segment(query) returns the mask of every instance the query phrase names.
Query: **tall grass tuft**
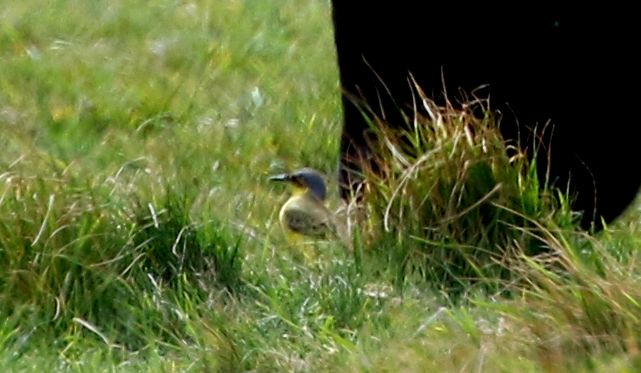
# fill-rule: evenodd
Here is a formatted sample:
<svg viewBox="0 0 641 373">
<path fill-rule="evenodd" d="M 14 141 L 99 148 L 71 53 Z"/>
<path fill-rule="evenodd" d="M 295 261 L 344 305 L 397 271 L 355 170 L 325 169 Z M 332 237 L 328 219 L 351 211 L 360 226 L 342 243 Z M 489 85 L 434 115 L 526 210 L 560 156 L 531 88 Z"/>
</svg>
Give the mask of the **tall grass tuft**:
<svg viewBox="0 0 641 373">
<path fill-rule="evenodd" d="M 479 101 L 469 103 L 458 109 L 451 106 L 440 107 L 422 96 L 423 108 L 406 121 L 410 124 L 404 128 L 390 128 L 377 118 L 373 124 L 376 141 L 374 168 L 365 172 L 368 187 L 364 192 L 370 213 L 370 240 L 378 250 L 383 250 L 398 267 L 398 280 L 413 272 L 451 292 L 479 281 L 497 290 L 512 272 L 507 264 L 516 251 L 532 255 L 541 254 L 549 248 L 533 232 L 542 227 L 571 227 L 577 217 L 571 213 L 564 195 L 540 181 L 535 160 L 531 162 L 518 144 L 509 144 L 502 138 L 499 126 L 500 120 Z"/>
<path fill-rule="evenodd" d="M 584 233 L 558 233 L 546 232 L 546 241 L 557 252 L 555 271 L 533 260 L 525 259 L 517 269 L 530 285 L 522 288 L 522 303 L 505 314 L 514 322 L 526 327 L 535 340 L 541 341 L 540 350 L 542 363 L 549 366 L 560 365 L 567 361 L 566 355 L 592 356 L 584 362 L 589 366 L 604 356 L 629 356 L 638 370 L 641 344 L 641 292 L 639 288 L 638 254 L 634 253 L 635 249 L 616 250 L 608 239 L 599 240 Z"/>
<path fill-rule="evenodd" d="M 13 343 L 33 335 L 66 336 L 63 343 L 71 345 L 76 336 L 90 336 L 108 345 L 137 349 L 149 344 L 150 339 L 160 343 L 176 342 L 188 337 L 186 309 L 205 302 L 211 295 L 222 291 L 233 292 L 239 287 L 241 270 L 240 241 L 221 220 L 211 217 L 205 222 L 189 215 L 191 204 L 176 191 L 168 191 L 162 203 L 156 207 L 143 196 L 113 196 L 110 189 L 98 178 L 91 180 L 77 178 L 71 169 L 60 172 L 52 166 L 43 166 L 37 176 L 17 170 L 0 174 L 0 269 L 0 317 L 9 320 L 20 320 L 8 342 Z"/>
</svg>

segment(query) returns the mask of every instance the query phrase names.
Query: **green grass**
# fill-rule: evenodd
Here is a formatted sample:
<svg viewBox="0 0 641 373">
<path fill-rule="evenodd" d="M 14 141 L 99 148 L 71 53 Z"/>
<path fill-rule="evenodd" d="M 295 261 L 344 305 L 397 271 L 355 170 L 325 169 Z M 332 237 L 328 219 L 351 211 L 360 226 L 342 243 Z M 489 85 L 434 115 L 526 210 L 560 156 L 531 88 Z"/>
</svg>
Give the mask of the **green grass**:
<svg viewBox="0 0 641 373">
<path fill-rule="evenodd" d="M 637 208 L 600 234 L 591 236 L 578 231 L 562 195 L 539 184 L 526 161 L 506 157 L 491 116 L 474 122 L 445 109 L 443 132 L 419 128 L 409 134 L 384 133 L 401 152 L 381 151 L 390 166 L 384 180 L 369 175 L 373 189 L 366 194 L 368 218 L 361 222 L 352 253 L 332 241 L 314 243 L 315 259 L 305 260 L 283 236 L 276 217 L 286 191 L 265 181 L 269 174 L 304 166 L 318 168 L 332 181 L 337 163 L 341 113 L 329 4 L 325 1 L 157 1 L 150 5 L 131 1 L 83 2 L 24 0 L 0 8 L 0 348 L 0 371 L 161 371 L 368 371 L 638 371 L 641 367 L 641 266 L 638 252 L 641 230 Z M 468 142 L 465 125 L 475 129 Z M 334 192 L 332 206 L 340 206 Z"/>
</svg>

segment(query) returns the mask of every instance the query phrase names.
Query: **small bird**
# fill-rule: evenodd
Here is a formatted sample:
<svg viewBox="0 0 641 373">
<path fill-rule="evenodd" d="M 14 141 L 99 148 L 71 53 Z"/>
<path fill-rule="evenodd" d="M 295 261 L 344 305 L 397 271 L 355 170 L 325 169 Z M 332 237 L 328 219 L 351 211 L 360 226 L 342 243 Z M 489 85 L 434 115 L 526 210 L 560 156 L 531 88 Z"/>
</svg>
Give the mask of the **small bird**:
<svg viewBox="0 0 641 373">
<path fill-rule="evenodd" d="M 316 238 L 328 238 L 336 234 L 336 226 L 334 217 L 332 213 L 324 204 L 326 196 L 326 186 L 322 176 L 316 171 L 310 168 L 303 168 L 293 172 L 271 176 L 269 180 L 289 183 L 293 188 L 293 194 L 282 207 L 279 214 L 279 219 L 284 230 L 295 235 Z"/>
</svg>

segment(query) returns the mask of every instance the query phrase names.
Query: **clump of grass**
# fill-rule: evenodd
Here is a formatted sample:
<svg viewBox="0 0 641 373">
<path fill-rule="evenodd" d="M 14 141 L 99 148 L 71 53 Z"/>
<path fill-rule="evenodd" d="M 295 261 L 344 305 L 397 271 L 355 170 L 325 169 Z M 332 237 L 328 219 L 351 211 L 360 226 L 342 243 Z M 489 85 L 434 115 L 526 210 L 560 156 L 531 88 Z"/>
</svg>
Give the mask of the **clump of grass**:
<svg viewBox="0 0 641 373">
<path fill-rule="evenodd" d="M 141 265 L 149 274 L 169 284 L 176 284 L 180 276 L 186 276 L 188 280 L 206 292 L 214 284 L 218 284 L 233 292 L 240 284 L 240 275 L 242 268 L 242 259 L 240 255 L 240 237 L 235 237 L 220 220 L 212 219 L 207 222 L 194 222 L 190 214 L 192 204 L 188 197 L 169 191 L 159 206 L 149 203 L 145 206 L 139 205 L 136 210 L 135 223 L 139 228 L 133 236 L 133 242 L 138 251 L 144 254 Z"/>
<path fill-rule="evenodd" d="M 528 279 L 529 287 L 522 287 L 522 304 L 505 314 L 511 319 L 526 327 L 536 341 L 541 341 L 541 359 L 545 364 L 554 365 L 567 361 L 566 355 L 591 356 L 596 357 L 626 355 L 638 364 L 638 352 L 641 347 L 641 320 L 638 315 L 641 311 L 641 293 L 639 285 L 638 255 L 630 252 L 623 257 L 611 247 L 609 239 L 598 240 L 583 233 L 553 234 L 546 231 L 546 241 L 558 254 L 555 259 L 557 271 L 553 271 L 540 263 L 525 258 L 516 269 L 522 272 L 522 278 Z M 588 358 L 587 363 L 592 364 L 593 360 Z"/>
<path fill-rule="evenodd" d="M 406 343 L 406 333 L 397 341 L 393 335 L 386 343 L 405 352 L 413 367 L 446 366 L 457 360 L 451 367 L 515 367 L 523 364 L 530 369 L 561 371 L 607 367 L 608 361 L 631 368 L 637 367 L 641 341 L 639 319 L 640 303 L 638 257 L 632 248 L 639 243 L 631 236 L 631 242 L 621 242 L 623 235 L 606 230 L 598 239 L 578 229 L 579 215 L 571 211 L 569 196 L 541 181 L 534 158 L 528 158 L 518 146 L 508 146 L 500 134 L 498 120 L 483 107 L 483 117 L 474 116 L 476 103 L 460 108 L 438 107 L 423 97 L 425 116 L 417 114 L 412 128 L 396 129 L 377 125 L 377 166 L 385 166 L 366 173 L 367 187 L 364 192 L 370 226 L 363 236 L 377 256 L 383 253 L 396 272 L 399 284 L 410 287 L 417 285 L 416 276 L 431 283 L 454 302 L 428 318 L 430 327 L 414 325 L 425 337 L 417 333 Z M 372 362 L 368 356 L 364 365 L 384 363 L 387 355 L 383 354 Z M 428 354 L 444 349 L 451 353 L 446 358 Z M 513 360 L 505 359 L 505 353 L 521 357 Z M 495 295 L 509 290 L 509 298 Z M 401 322 L 413 322 L 408 315 Z"/>
<path fill-rule="evenodd" d="M 221 291 L 232 292 L 239 287 L 241 270 L 240 241 L 221 220 L 211 217 L 205 223 L 190 215 L 191 204 L 176 191 L 169 191 L 156 207 L 142 195 L 114 197 L 101 179 L 77 178 L 72 168 L 60 170 L 50 165 L 40 165 L 38 176 L 18 169 L 0 175 L 0 283 L 0 317 L 10 320 L 21 320 L 9 341 L 18 341 L 31 335 L 66 336 L 61 348 L 79 336 L 92 336 L 108 345 L 137 349 L 149 344 L 150 339 L 159 342 L 177 341 L 188 337 L 184 308 L 196 307 L 213 294 Z"/>
<path fill-rule="evenodd" d="M 539 227 L 572 227 L 577 218 L 570 211 L 567 198 L 563 194 L 543 183 L 537 174 L 536 160 L 531 161 L 517 144 L 509 144 L 502 138 L 497 117 L 479 101 L 472 102 L 457 109 L 451 106 L 440 107 L 422 96 L 423 109 L 407 122 L 412 124 L 404 128 L 391 128 L 378 119 L 374 121 L 376 144 L 375 171 L 366 171 L 367 187 L 364 193 L 371 214 L 369 239 L 379 250 L 383 249 L 399 268 L 399 280 L 415 270 L 424 278 L 452 291 L 456 288 L 463 289 L 471 283 L 481 280 L 496 289 L 511 272 L 506 263 L 517 249 L 531 256 L 547 251 L 546 245 L 531 232 Z"/>
</svg>

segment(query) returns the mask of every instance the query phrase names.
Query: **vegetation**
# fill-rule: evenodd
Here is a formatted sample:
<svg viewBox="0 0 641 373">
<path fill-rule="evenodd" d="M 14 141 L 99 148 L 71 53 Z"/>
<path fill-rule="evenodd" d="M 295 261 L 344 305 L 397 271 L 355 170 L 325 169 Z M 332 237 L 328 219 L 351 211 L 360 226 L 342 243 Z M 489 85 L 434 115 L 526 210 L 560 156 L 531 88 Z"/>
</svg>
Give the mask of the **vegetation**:
<svg viewBox="0 0 641 373">
<path fill-rule="evenodd" d="M 636 371 L 641 369 L 641 267 L 637 250 L 641 239 L 637 208 L 597 235 L 579 231 L 563 194 L 537 181 L 535 169 L 518 151 L 507 153 L 491 114 L 476 120 L 468 110 L 427 106 L 429 113 L 416 128 L 403 133 L 379 132 L 387 140 L 380 153 L 389 168 L 370 174 L 364 212 L 356 217 L 352 251 L 335 242 L 303 243 L 317 254 L 312 260 L 301 260 L 300 245 L 285 241 L 276 214 L 287 196 L 285 190 L 266 181 L 269 174 L 304 166 L 318 168 L 333 182 L 337 160 L 341 113 L 328 1 L 157 1 L 150 5 L 132 1 L 84 2 L 23 0 L 0 7 L 0 357 L 0 371 L 165 371 L 417 371 Z M 335 196 L 331 207 L 341 207 Z"/>
</svg>

